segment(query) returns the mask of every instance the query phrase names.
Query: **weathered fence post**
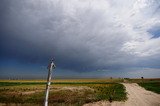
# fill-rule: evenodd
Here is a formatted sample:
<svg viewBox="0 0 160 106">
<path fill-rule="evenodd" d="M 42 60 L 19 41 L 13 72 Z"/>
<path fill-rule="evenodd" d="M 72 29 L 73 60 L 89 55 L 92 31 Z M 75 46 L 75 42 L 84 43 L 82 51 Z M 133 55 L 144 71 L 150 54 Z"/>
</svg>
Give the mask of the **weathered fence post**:
<svg viewBox="0 0 160 106">
<path fill-rule="evenodd" d="M 44 106 L 48 106 L 48 99 L 50 87 L 52 74 L 52 69 L 54 69 L 56 67 L 54 63 L 53 64 L 53 60 L 52 60 L 48 67 L 48 75 L 47 79 L 46 90 L 45 97 Z"/>
</svg>

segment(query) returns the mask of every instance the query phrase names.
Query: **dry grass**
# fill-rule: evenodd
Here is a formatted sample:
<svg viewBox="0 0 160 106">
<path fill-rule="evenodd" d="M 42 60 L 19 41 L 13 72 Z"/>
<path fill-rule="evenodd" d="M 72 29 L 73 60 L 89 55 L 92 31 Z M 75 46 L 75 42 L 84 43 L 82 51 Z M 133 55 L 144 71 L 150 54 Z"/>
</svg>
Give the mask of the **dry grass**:
<svg viewBox="0 0 160 106">
<path fill-rule="evenodd" d="M 50 91 L 49 102 L 53 105 L 59 106 L 58 105 L 63 106 L 61 105 L 68 106 L 66 105 L 80 106 L 85 103 L 87 103 L 102 100 L 124 100 L 126 96 L 125 94 L 125 90 L 121 84 L 119 84 L 115 83 L 115 81 L 119 82 L 122 80 L 118 79 L 80 79 L 72 80 L 66 79 L 68 80 L 52 80 L 53 83 L 52 83 Z M 45 84 L 43 80 L 41 83 L 41 80 L 36 81 L 32 82 L 33 81 L 24 80 L 13 81 L 8 81 L 8 83 L 6 79 L 6 81 L 0 81 L 0 102 L 3 103 L 30 103 L 43 104 L 45 88 Z M 118 90 L 120 89 L 121 91 Z"/>
</svg>

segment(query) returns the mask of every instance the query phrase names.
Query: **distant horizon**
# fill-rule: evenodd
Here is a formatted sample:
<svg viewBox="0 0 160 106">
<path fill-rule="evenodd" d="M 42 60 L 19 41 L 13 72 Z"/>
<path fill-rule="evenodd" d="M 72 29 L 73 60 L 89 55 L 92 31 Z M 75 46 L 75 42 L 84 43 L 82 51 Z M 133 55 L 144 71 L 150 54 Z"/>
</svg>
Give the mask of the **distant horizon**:
<svg viewBox="0 0 160 106">
<path fill-rule="evenodd" d="M 72 77 L 52 77 L 51 81 L 52 80 L 54 80 L 63 79 L 61 80 L 65 79 L 63 80 L 68 79 L 72 79 L 70 80 L 74 79 L 72 80 L 77 79 L 123 79 L 127 78 L 132 79 L 141 79 L 141 77 L 74 77 L 70 76 Z M 47 80 L 47 76 L 46 78 L 27 78 L 29 77 L 25 78 L 18 78 L 16 77 L 12 78 L 8 78 L 4 77 L 6 78 L 0 78 L 0 80 Z M 160 79 L 160 77 L 145 77 L 141 76 L 145 79 Z"/>
</svg>

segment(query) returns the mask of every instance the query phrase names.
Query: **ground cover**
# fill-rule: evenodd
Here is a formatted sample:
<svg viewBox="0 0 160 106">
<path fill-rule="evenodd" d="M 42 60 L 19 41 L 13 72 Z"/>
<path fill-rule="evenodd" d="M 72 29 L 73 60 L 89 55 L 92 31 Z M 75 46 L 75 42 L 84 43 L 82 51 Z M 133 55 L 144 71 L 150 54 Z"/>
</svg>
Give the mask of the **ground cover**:
<svg viewBox="0 0 160 106">
<path fill-rule="evenodd" d="M 160 94 L 160 82 L 144 82 L 142 83 L 137 83 L 142 87 L 143 87 L 147 90 L 152 91 L 156 93 Z"/>
<path fill-rule="evenodd" d="M 53 81 L 51 86 L 49 98 L 49 103 L 53 105 L 61 105 L 59 106 L 65 105 L 65 106 L 69 105 L 80 106 L 86 103 L 88 103 L 102 100 L 106 100 L 111 102 L 114 101 L 122 101 L 126 100 L 126 95 L 125 88 L 122 84 L 116 83 L 120 81 L 120 80 L 115 81 L 115 80 L 108 81 L 103 79 L 104 80 L 95 80 L 92 79 L 88 80 L 69 80 L 67 83 L 67 80 L 63 80 Z M 27 81 L 12 81 L 0 81 L 0 103 L 19 103 L 24 104 L 26 103 L 43 104 L 44 98 L 45 86 L 45 82 L 43 81 L 33 81 L 35 82 Z"/>
</svg>

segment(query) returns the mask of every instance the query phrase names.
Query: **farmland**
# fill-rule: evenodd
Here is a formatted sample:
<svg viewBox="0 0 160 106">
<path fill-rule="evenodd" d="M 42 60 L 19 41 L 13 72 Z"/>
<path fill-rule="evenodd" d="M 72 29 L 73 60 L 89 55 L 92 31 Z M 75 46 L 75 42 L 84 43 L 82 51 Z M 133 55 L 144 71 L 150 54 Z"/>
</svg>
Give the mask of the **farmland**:
<svg viewBox="0 0 160 106">
<path fill-rule="evenodd" d="M 64 80 L 52 80 L 51 88 L 50 90 L 49 101 L 50 105 L 63 106 L 63 105 L 68 106 L 66 105 L 80 106 L 86 103 L 97 102 L 95 101 L 106 100 L 111 102 L 114 101 L 124 101 L 127 99 L 126 95 L 125 88 L 122 84 L 118 83 L 124 81 L 121 79 L 78 79 L 74 80 L 66 79 L 68 80 L 62 79 Z M 45 85 L 45 81 L 43 80 L 1 80 L 0 83 L 0 101 L 1 103 L 10 104 L 14 104 L 12 103 L 19 104 L 24 104 L 28 103 L 30 104 L 39 105 L 43 104 L 44 99 Z"/>
</svg>

